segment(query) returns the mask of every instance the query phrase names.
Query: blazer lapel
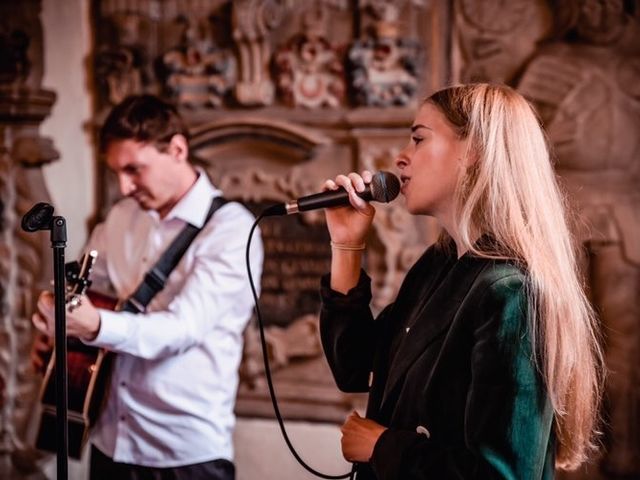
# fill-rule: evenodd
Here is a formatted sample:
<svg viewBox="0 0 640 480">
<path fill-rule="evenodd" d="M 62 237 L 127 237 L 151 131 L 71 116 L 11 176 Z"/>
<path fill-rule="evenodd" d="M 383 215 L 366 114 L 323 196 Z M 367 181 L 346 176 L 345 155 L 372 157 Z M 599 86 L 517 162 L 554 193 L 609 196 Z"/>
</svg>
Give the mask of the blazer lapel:
<svg viewBox="0 0 640 480">
<path fill-rule="evenodd" d="M 382 398 L 381 405 L 382 407 L 409 368 L 430 343 L 434 341 L 442 331 L 448 327 L 476 278 L 487 263 L 478 261 L 467 255 L 460 258 L 442 280 L 437 288 L 426 298 L 416 298 L 415 302 L 422 302 L 421 306 L 415 309 L 413 315 L 408 319 L 409 331 L 398 333 L 405 336 L 400 343 L 390 368 Z"/>
</svg>

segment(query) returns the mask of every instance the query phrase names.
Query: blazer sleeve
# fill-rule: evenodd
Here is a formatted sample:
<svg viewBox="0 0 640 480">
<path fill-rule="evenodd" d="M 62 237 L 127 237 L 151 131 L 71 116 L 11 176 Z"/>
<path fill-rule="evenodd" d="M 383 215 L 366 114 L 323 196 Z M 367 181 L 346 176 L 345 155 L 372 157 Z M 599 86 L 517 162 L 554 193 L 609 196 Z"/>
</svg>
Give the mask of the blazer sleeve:
<svg viewBox="0 0 640 480">
<path fill-rule="evenodd" d="M 522 274 L 512 274 L 496 280 L 487 287 L 479 302 L 474 302 L 475 313 L 464 313 L 472 325 L 471 382 L 467 392 L 464 416 L 464 441 L 457 446 L 411 431 L 387 429 L 376 443 L 370 464 L 379 480 L 404 479 L 444 479 L 448 478 L 509 479 L 517 480 L 545 478 L 552 468 L 553 444 L 550 440 L 553 417 L 552 409 L 533 359 L 532 341 L 529 333 L 528 316 L 529 308 Z"/>
<path fill-rule="evenodd" d="M 369 373 L 371 372 L 376 348 L 376 330 L 380 322 L 380 317 L 374 321 L 369 305 L 371 298 L 371 280 L 365 272 L 361 271 L 358 284 L 345 295 L 330 289 L 329 275 L 322 277 L 321 292 L 320 332 L 324 352 L 337 385 L 340 390 L 351 393 L 368 391 Z M 388 308 L 380 315 L 383 317 Z"/>
</svg>

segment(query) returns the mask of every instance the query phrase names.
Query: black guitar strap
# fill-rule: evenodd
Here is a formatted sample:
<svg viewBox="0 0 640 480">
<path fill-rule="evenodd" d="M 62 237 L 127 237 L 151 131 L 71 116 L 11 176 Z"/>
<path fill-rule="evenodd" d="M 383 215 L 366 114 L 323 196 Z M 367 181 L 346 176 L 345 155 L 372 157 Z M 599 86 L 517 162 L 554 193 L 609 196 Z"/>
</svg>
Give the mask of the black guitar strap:
<svg viewBox="0 0 640 480">
<path fill-rule="evenodd" d="M 188 223 L 173 241 L 155 264 L 145 275 L 144 279 L 134 293 L 123 304 L 120 310 L 135 313 L 141 313 L 145 311 L 147 306 L 156 294 L 164 288 L 167 278 L 171 272 L 179 262 L 191 243 L 213 215 L 220 207 L 228 202 L 224 197 L 219 196 L 212 199 L 211 205 L 202 228 L 199 228 Z"/>
</svg>

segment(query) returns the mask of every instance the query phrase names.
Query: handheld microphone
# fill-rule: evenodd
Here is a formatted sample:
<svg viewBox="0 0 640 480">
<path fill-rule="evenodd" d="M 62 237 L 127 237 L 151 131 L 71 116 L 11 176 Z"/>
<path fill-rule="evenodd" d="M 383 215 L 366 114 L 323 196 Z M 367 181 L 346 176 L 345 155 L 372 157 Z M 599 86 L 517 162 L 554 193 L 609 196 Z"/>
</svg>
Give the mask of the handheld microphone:
<svg viewBox="0 0 640 480">
<path fill-rule="evenodd" d="M 300 212 L 324 208 L 349 205 L 349 199 L 347 191 L 342 187 L 336 190 L 330 190 L 319 193 L 306 196 L 284 203 L 274 205 L 268 208 L 263 212 L 263 216 L 275 216 L 293 214 Z M 381 171 L 373 175 L 372 181 L 368 184 L 363 192 L 357 192 L 358 196 L 367 202 L 372 201 L 387 203 L 395 199 L 398 195 L 400 191 L 400 182 L 394 174 L 385 171 Z"/>
</svg>

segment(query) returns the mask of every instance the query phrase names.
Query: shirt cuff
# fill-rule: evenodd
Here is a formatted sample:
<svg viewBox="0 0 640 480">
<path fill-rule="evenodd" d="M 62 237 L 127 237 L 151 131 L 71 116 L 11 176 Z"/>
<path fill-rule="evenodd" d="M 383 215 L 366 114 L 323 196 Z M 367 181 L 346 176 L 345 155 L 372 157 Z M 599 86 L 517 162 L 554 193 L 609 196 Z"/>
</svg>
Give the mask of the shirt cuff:
<svg viewBox="0 0 640 480">
<path fill-rule="evenodd" d="M 131 323 L 127 315 L 120 312 L 115 312 L 103 309 L 98 309 L 100 316 L 100 328 L 97 337 L 90 341 L 84 341 L 85 344 L 108 349 L 125 341 L 129 336 L 129 330 Z"/>
</svg>

